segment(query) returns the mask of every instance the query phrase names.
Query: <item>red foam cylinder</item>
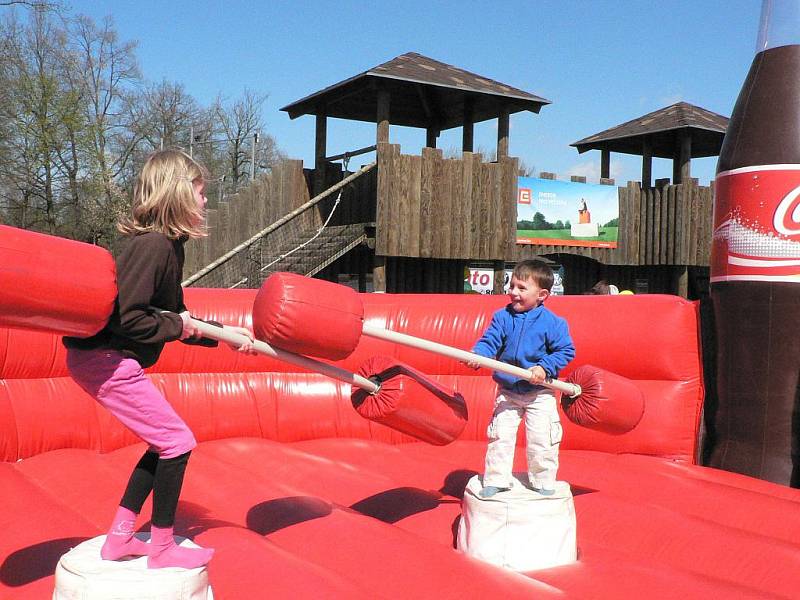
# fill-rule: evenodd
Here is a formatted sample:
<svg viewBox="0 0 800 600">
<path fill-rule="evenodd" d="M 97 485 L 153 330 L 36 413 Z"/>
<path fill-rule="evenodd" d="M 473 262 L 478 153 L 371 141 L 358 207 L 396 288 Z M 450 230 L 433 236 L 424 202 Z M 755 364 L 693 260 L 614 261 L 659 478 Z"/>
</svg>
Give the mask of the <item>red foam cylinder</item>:
<svg viewBox="0 0 800 600">
<path fill-rule="evenodd" d="M 354 389 L 351 396 L 353 406 L 361 416 L 426 442 L 436 445 L 445 445 L 455 440 L 465 428 L 468 417 L 467 407 L 462 395 L 430 379 L 419 371 L 388 357 L 376 356 L 364 361 L 358 372 L 364 377 L 376 379 L 380 382 L 380 390 L 374 395 L 360 389 Z"/>
<path fill-rule="evenodd" d="M 110 253 L 101 247 L 49 235 L 37 233 L 0 224 L 0 326 L 48 331 L 80 337 L 92 336 L 103 328 L 112 312 L 116 295 L 115 263 Z"/>
<path fill-rule="evenodd" d="M 626 433 L 634 429 L 644 414 L 645 402 L 643 393 L 633 381 L 610 372 L 591 365 L 582 365 L 570 374 L 566 381 L 579 385 L 583 391 L 576 399 L 562 395 L 561 403 L 565 414 L 574 423 L 592 429 L 615 435 Z"/>
<path fill-rule="evenodd" d="M 363 306 L 357 292 L 346 286 L 291 273 L 281 272 L 272 275 L 263 283 L 256 297 L 253 308 L 253 325 L 256 338 L 284 350 L 299 354 L 335 360 L 346 358 L 353 352 L 360 338 L 363 320 Z"/>
</svg>

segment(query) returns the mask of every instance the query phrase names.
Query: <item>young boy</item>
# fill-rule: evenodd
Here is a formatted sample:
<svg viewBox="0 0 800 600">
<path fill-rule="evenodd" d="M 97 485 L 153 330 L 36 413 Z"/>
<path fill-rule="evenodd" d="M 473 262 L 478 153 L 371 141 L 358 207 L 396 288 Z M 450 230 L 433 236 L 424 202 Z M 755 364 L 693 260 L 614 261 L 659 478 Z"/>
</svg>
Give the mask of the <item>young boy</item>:
<svg viewBox="0 0 800 600">
<path fill-rule="evenodd" d="M 488 498 L 511 487 L 514 453 L 518 427 L 524 414 L 526 430 L 528 472 L 531 489 L 543 495 L 552 495 L 555 491 L 559 447 L 562 431 L 554 392 L 537 384 L 556 377 L 576 354 L 566 321 L 548 310 L 543 304 L 549 295 L 554 279 L 552 269 L 540 260 L 526 260 L 517 264 L 512 275 L 509 292 L 510 304 L 495 313 L 489 326 L 472 350 L 477 354 L 529 369 L 532 375 L 529 382 L 497 371 L 493 376 L 498 386 L 492 419 L 487 431 L 488 443 L 481 497 Z M 477 363 L 466 363 L 478 369 Z"/>
</svg>

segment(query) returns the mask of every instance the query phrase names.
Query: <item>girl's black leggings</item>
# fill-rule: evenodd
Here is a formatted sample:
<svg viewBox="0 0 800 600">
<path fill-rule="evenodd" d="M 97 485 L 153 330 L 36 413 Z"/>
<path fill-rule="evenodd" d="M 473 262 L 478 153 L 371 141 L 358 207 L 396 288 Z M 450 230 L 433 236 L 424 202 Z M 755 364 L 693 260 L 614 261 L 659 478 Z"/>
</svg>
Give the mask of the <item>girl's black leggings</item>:
<svg viewBox="0 0 800 600">
<path fill-rule="evenodd" d="M 147 450 L 134 468 L 123 496 L 120 505 L 138 514 L 151 491 L 153 492 L 153 510 L 151 522 L 153 526 L 164 528 L 173 527 L 177 506 L 189 457 L 191 452 L 169 459 L 162 459 L 154 452 Z"/>
</svg>

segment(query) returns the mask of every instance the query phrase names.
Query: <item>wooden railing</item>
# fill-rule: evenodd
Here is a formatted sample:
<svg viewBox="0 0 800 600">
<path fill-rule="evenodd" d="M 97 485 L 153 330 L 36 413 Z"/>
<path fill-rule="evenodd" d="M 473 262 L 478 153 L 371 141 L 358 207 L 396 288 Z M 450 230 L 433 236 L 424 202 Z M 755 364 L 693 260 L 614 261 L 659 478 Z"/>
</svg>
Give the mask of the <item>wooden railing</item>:
<svg viewBox="0 0 800 600">
<path fill-rule="evenodd" d="M 261 175 L 248 187 L 229 199 L 217 204 L 207 215 L 209 237 L 189 241 L 186 245 L 186 255 L 184 273 L 189 275 L 208 265 L 245 240 L 309 200 L 309 194 L 304 175 L 302 160 L 286 160 L 273 167 L 269 173 Z"/>
</svg>

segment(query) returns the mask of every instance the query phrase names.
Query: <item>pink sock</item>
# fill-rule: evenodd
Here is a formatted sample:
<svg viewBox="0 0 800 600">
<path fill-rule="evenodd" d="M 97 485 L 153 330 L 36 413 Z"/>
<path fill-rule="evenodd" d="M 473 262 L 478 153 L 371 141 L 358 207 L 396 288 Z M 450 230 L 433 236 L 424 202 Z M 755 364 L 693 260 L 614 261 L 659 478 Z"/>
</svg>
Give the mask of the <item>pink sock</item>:
<svg viewBox="0 0 800 600">
<path fill-rule="evenodd" d="M 105 560 L 118 560 L 126 556 L 144 556 L 148 554 L 148 545 L 134 536 L 134 527 L 137 514 L 124 507 L 119 506 L 101 551 L 101 558 Z"/>
<path fill-rule="evenodd" d="M 214 550 L 210 548 L 189 548 L 176 545 L 173 536 L 173 527 L 161 528 L 153 526 L 151 530 L 151 537 L 148 556 L 148 568 L 180 567 L 190 569 L 206 565 L 212 558 Z"/>
</svg>

